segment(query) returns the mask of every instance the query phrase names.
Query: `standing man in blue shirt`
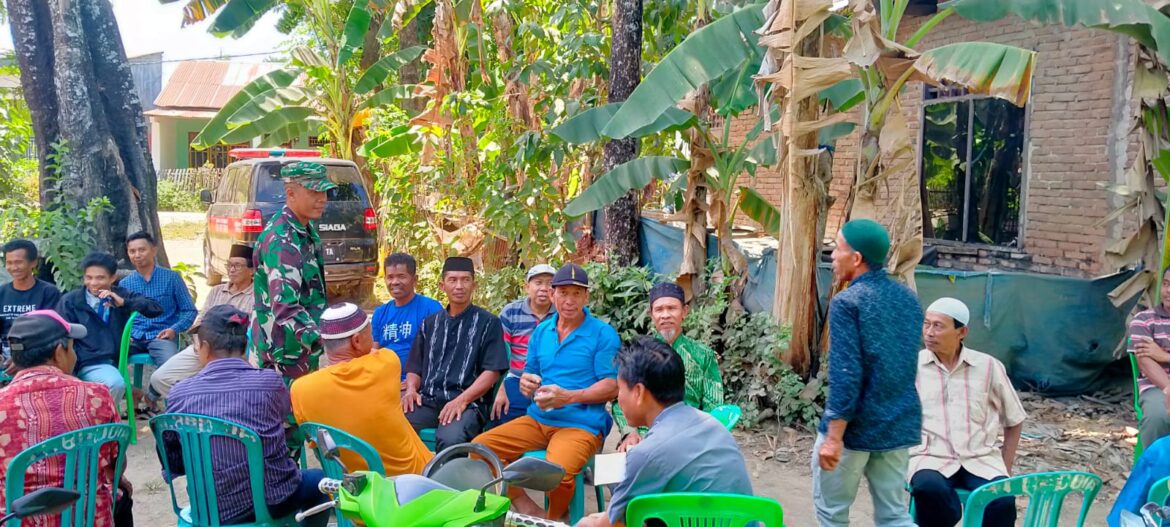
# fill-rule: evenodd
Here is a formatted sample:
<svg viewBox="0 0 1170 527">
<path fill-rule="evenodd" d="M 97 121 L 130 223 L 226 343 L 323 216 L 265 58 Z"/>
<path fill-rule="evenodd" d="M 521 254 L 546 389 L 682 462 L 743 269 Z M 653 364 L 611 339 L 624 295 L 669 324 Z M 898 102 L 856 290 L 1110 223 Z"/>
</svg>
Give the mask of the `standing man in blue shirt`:
<svg viewBox="0 0 1170 527">
<path fill-rule="evenodd" d="M 384 264 L 386 285 L 392 297 L 391 301 L 375 309 L 372 320 L 373 336 L 380 347 L 391 350 L 399 356 L 400 364 L 406 365 L 413 341 L 424 319 L 444 309 L 438 301 L 416 292 L 417 276 L 417 262 L 412 256 L 402 253 L 392 253 L 385 259 Z M 405 380 L 407 370 L 403 367 L 400 382 Z"/>
<path fill-rule="evenodd" d="M 163 306 L 163 314 L 155 318 L 140 317 L 135 320 L 131 332 L 133 353 L 148 352 L 156 368 L 178 353 L 178 334 L 187 331 L 192 325 L 198 313 L 197 309 L 184 281 L 178 273 L 170 269 L 159 267 L 156 263 L 157 243 L 149 233 L 140 231 L 127 237 L 127 254 L 136 270 L 120 281 L 119 285 L 128 290 L 153 299 Z M 150 388 L 148 395 L 152 401 L 157 399 L 158 395 Z"/>
<path fill-rule="evenodd" d="M 867 479 L 874 509 L 874 524 L 886 527 L 910 527 L 914 525 L 908 513 L 905 486 L 909 459 L 908 448 L 920 443 L 922 411 L 915 384 L 924 314 L 913 291 L 891 279 L 883 269 L 890 243 L 887 231 L 873 220 L 861 219 L 848 222 L 839 231 L 831 263 L 835 279 L 850 286 L 832 299 L 829 311 L 830 347 L 828 365 L 828 398 L 812 457 L 814 503 L 820 527 L 848 527 L 850 510 L 863 475 Z"/>
</svg>

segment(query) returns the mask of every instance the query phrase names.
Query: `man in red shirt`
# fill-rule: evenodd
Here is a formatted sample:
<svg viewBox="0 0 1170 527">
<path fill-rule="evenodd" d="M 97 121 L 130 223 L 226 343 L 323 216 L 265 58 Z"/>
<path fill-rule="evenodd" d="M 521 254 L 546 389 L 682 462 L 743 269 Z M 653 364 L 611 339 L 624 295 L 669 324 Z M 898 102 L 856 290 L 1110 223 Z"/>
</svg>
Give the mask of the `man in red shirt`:
<svg viewBox="0 0 1170 527">
<path fill-rule="evenodd" d="M 117 422 L 118 418 L 109 390 L 102 384 L 81 381 L 67 373 L 73 371 L 77 358 L 73 348 L 73 340 L 86 337 L 85 326 L 68 323 L 53 310 L 37 310 L 18 317 L 12 324 L 7 338 L 17 372 L 10 385 L 0 391 L 0 481 L 6 481 L 9 462 L 23 450 L 51 437 L 90 426 Z M 111 444 L 103 448 L 95 507 L 94 525 L 104 527 L 113 525 L 114 465 L 117 453 L 115 445 Z M 25 493 L 47 486 L 60 486 L 64 485 L 65 465 L 63 456 L 54 456 L 32 466 L 25 476 Z M 61 524 L 60 515 L 26 518 L 21 525 L 36 527 Z M 0 484 L 0 503 L 6 503 L 11 497 L 5 496 L 5 489 Z"/>
</svg>

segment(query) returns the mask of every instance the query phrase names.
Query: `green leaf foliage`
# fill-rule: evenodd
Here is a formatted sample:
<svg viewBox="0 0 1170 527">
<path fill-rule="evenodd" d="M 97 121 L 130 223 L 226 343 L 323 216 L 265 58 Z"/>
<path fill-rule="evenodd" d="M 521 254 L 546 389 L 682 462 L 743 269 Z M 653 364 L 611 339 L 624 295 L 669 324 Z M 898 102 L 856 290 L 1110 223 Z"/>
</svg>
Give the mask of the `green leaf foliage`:
<svg viewBox="0 0 1170 527">
<path fill-rule="evenodd" d="M 384 57 L 372 65 L 363 73 L 354 86 L 355 93 L 362 94 L 369 92 L 385 81 L 391 72 L 416 59 L 427 49 L 421 45 L 408 48 L 403 49 Z"/>
<path fill-rule="evenodd" d="M 574 116 L 551 130 L 551 134 L 570 144 L 581 144 L 597 142 L 604 137 L 601 132 L 605 126 L 619 110 L 623 103 L 611 103 L 586 110 Z M 696 122 L 697 118 L 694 114 L 675 107 L 669 107 L 653 122 L 627 136 L 610 138 L 621 139 L 625 137 L 644 137 L 664 131 L 670 131 L 688 128 Z"/>
<path fill-rule="evenodd" d="M 652 156 L 638 158 L 618 166 L 601 176 L 565 207 L 564 213 L 570 217 L 576 217 L 591 211 L 598 210 L 614 202 L 630 190 L 643 188 L 654 179 L 664 179 L 672 174 L 684 171 L 689 167 L 689 161 L 672 157 Z"/>
<path fill-rule="evenodd" d="M 781 212 L 761 194 L 750 187 L 741 187 L 739 209 L 747 216 L 761 225 L 771 236 L 778 236 L 781 225 Z"/>
<path fill-rule="evenodd" d="M 370 25 L 372 17 L 368 3 L 364 0 L 355 0 L 349 12 L 345 23 L 341 48 L 338 53 L 336 66 L 340 66 L 346 63 L 353 54 L 355 50 L 361 47 L 364 41 L 364 37 Z"/>
<path fill-rule="evenodd" d="M 209 32 L 221 37 L 229 35 L 240 36 L 253 26 L 261 17 L 278 4 L 278 0 L 229 0 L 221 9 L 210 27 Z"/>
<path fill-rule="evenodd" d="M 754 33 L 763 23 L 763 4 L 757 4 L 733 12 L 690 34 L 687 38 L 663 58 L 637 87 L 603 131 L 604 135 L 611 137 L 625 137 L 653 122 L 668 108 L 674 106 L 689 93 L 731 71 L 736 71 L 753 56 L 759 36 Z"/>
<path fill-rule="evenodd" d="M 291 125 L 302 122 L 316 114 L 316 110 L 306 106 L 290 106 L 277 109 L 260 118 L 243 125 L 228 132 L 222 139 L 225 143 L 232 144 L 249 140 L 253 138 L 276 133 L 282 129 Z"/>
<path fill-rule="evenodd" d="M 268 73 L 251 82 L 234 95 L 208 123 L 192 142 L 192 147 L 203 148 L 219 143 L 229 133 L 228 122 L 229 118 L 255 98 L 264 93 L 275 89 L 289 87 L 299 74 L 297 70 L 280 69 Z"/>
</svg>

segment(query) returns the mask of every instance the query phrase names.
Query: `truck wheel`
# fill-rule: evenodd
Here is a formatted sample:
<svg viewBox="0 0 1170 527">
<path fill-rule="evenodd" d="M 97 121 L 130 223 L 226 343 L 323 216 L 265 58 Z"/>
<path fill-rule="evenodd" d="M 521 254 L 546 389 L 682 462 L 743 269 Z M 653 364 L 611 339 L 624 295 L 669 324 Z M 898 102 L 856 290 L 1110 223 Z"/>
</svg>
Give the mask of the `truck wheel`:
<svg viewBox="0 0 1170 527">
<path fill-rule="evenodd" d="M 215 271 L 211 262 L 211 251 L 208 243 L 206 241 L 203 249 L 205 258 L 204 267 L 204 274 L 207 280 L 207 285 L 213 287 L 222 283 L 224 276 Z"/>
</svg>

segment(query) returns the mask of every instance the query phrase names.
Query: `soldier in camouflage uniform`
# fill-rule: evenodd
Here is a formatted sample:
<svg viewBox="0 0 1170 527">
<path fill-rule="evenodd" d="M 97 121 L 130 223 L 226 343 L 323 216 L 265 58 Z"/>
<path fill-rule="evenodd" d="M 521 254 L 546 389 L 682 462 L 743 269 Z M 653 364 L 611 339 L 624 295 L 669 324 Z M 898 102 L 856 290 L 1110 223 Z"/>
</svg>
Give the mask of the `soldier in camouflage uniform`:
<svg viewBox="0 0 1170 527">
<path fill-rule="evenodd" d="M 287 201 L 281 212 L 261 233 L 254 252 L 255 270 L 254 286 L 255 300 L 255 315 L 252 325 L 252 340 L 262 367 L 275 369 L 283 375 L 287 383 L 316 369 L 323 350 L 319 329 L 320 319 L 327 306 L 321 241 L 313 221 L 321 217 L 327 200 L 325 192 L 337 186 L 326 178 L 326 168 L 318 163 L 294 162 L 281 168 L 281 176 L 284 181 Z"/>
</svg>

